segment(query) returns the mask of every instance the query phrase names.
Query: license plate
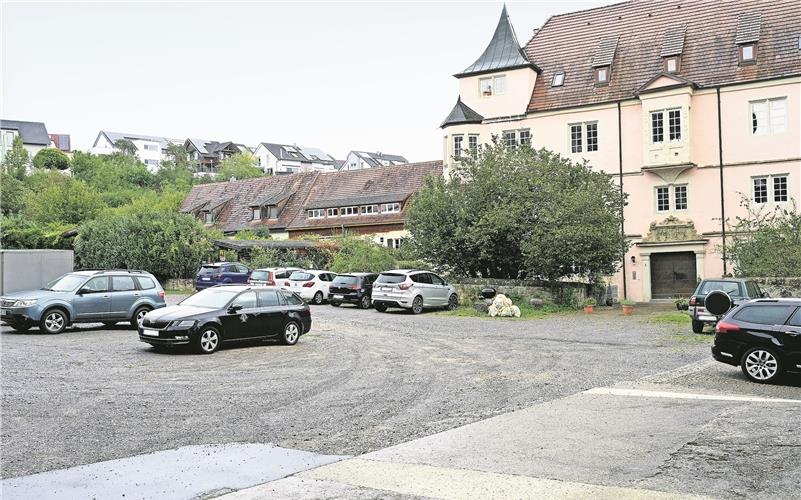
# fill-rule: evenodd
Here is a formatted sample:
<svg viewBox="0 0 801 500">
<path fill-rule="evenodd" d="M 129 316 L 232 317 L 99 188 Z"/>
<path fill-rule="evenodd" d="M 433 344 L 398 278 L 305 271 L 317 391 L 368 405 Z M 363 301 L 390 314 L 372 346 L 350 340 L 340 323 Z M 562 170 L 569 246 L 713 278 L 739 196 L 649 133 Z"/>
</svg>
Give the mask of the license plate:
<svg viewBox="0 0 801 500">
<path fill-rule="evenodd" d="M 336 299 L 343 299 L 344 297 L 344 295 L 335 294 L 334 296 L 333 294 L 333 298 Z"/>
<path fill-rule="evenodd" d="M 382 286 L 381 291 L 388 292 L 392 290 L 392 288 L 390 287 L 383 287 Z"/>
<path fill-rule="evenodd" d="M 0 315 L 7 315 L 11 312 L 7 310 L 2 310 L 0 313 Z"/>
<path fill-rule="evenodd" d="M 143 329 L 143 335 L 154 336 L 159 336 L 159 332 L 157 330 L 147 329 Z"/>
<path fill-rule="evenodd" d="M 210 278 L 208 277 L 202 277 L 201 280 L 204 281 L 210 281 Z"/>
</svg>

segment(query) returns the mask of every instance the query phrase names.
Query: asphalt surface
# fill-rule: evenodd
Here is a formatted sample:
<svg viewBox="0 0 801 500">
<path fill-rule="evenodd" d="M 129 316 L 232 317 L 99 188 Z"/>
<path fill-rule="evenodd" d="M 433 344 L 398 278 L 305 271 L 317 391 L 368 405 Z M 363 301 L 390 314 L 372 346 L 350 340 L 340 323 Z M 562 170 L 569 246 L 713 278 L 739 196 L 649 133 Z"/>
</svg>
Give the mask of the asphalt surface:
<svg viewBox="0 0 801 500">
<path fill-rule="evenodd" d="M 419 316 L 402 313 L 383 314 L 346 307 L 313 306 L 314 328 L 293 347 L 260 342 L 226 348 L 210 356 L 182 353 L 159 353 L 139 341 L 134 331 L 121 325 L 112 330 L 82 325 L 55 337 L 32 331 L 21 335 L 2 328 L 2 478 L 7 478 L 185 446 L 237 442 L 270 443 L 287 448 L 333 455 L 360 455 L 594 388 L 644 378 L 657 385 L 694 385 L 706 389 L 748 394 L 766 387 L 748 383 L 736 368 L 712 363 L 692 372 L 673 371 L 687 364 L 708 359 L 711 336 L 699 337 L 676 325 L 649 323 L 646 309 L 631 317 L 622 317 L 619 311 L 558 315 L 532 321 L 449 317 L 430 312 Z M 784 385 L 767 387 L 772 397 L 801 397 L 798 381 L 792 380 Z M 665 474 L 665 482 L 682 479 Z"/>
</svg>

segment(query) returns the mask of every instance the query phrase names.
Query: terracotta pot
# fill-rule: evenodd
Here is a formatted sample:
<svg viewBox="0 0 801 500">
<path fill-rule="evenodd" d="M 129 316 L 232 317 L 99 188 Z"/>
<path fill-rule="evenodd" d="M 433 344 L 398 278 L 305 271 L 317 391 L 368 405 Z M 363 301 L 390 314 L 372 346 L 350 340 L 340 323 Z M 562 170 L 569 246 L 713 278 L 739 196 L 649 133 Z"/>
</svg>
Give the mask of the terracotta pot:
<svg viewBox="0 0 801 500">
<path fill-rule="evenodd" d="M 595 306 L 589 305 L 585 306 L 584 307 L 584 312 L 588 314 L 593 313 L 594 307 Z"/>
<path fill-rule="evenodd" d="M 630 305 L 624 305 L 622 306 L 623 314 L 626 315 L 630 315 L 632 314 L 634 310 L 634 306 Z"/>
</svg>

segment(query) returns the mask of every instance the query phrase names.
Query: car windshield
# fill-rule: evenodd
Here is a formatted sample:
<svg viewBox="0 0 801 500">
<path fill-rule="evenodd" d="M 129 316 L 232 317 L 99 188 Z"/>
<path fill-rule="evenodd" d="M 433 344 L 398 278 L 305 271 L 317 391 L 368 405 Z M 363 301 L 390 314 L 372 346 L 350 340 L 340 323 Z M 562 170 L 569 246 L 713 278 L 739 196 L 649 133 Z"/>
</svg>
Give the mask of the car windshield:
<svg viewBox="0 0 801 500">
<path fill-rule="evenodd" d="M 298 271 L 292 273 L 289 279 L 293 281 L 308 281 L 314 278 L 314 277 L 315 276 L 310 273 Z"/>
<path fill-rule="evenodd" d="M 340 276 L 336 276 L 334 280 L 333 279 L 333 284 L 338 285 L 350 285 L 357 284 L 358 280 L 357 277 L 353 276 L 342 275 Z"/>
<path fill-rule="evenodd" d="M 406 279 L 406 275 L 400 274 L 396 274 L 382 273 L 375 282 L 378 283 L 395 284 L 404 282 Z"/>
<path fill-rule="evenodd" d="M 86 280 L 86 276 L 69 274 L 67 274 L 47 284 L 43 289 L 48 290 L 64 292 L 65 291 L 74 291 L 82 283 Z"/>
<path fill-rule="evenodd" d="M 700 286 L 696 295 L 706 295 L 713 291 L 720 290 L 725 292 L 731 296 L 737 297 L 741 297 L 739 282 L 715 281 L 706 281 Z"/>
<path fill-rule="evenodd" d="M 251 280 L 258 280 L 265 281 L 269 279 L 269 271 L 268 271 L 257 270 L 252 272 L 251 276 Z"/>
<path fill-rule="evenodd" d="M 228 288 L 208 288 L 197 293 L 180 302 L 180 305 L 214 309 L 219 309 L 224 307 L 232 298 L 238 294 L 240 290 L 235 290 Z"/>
<path fill-rule="evenodd" d="M 201 275 L 205 275 L 214 274 L 218 272 L 220 268 L 220 266 L 213 265 L 210 265 L 206 266 L 202 266 L 198 273 Z"/>
</svg>

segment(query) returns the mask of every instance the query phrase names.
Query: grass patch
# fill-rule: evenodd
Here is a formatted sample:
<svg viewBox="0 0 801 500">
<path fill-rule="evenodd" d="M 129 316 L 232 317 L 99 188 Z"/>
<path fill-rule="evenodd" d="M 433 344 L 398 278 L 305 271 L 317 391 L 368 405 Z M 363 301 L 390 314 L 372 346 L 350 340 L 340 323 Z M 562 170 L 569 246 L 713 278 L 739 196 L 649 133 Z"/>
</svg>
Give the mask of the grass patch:
<svg viewBox="0 0 801 500">
<path fill-rule="evenodd" d="M 164 290 L 166 295 L 191 295 L 195 293 L 195 289 L 166 289 Z"/>
<path fill-rule="evenodd" d="M 483 318 L 505 320 L 511 319 L 515 320 L 526 319 L 539 319 L 554 314 L 569 312 L 575 312 L 575 309 L 551 304 L 545 304 L 538 308 L 533 307 L 525 301 L 513 299 L 513 303 L 520 308 L 521 314 L 521 318 L 507 317 L 500 317 L 492 318 L 486 313 L 477 311 L 470 305 L 461 305 L 457 308 L 451 311 L 443 311 L 436 313 L 437 315 L 456 317 L 468 317 Z"/>
<path fill-rule="evenodd" d="M 682 325 L 689 325 L 691 319 L 689 315 L 683 312 L 676 311 L 676 312 L 657 313 L 650 316 L 649 321 L 653 323 Z"/>
</svg>

